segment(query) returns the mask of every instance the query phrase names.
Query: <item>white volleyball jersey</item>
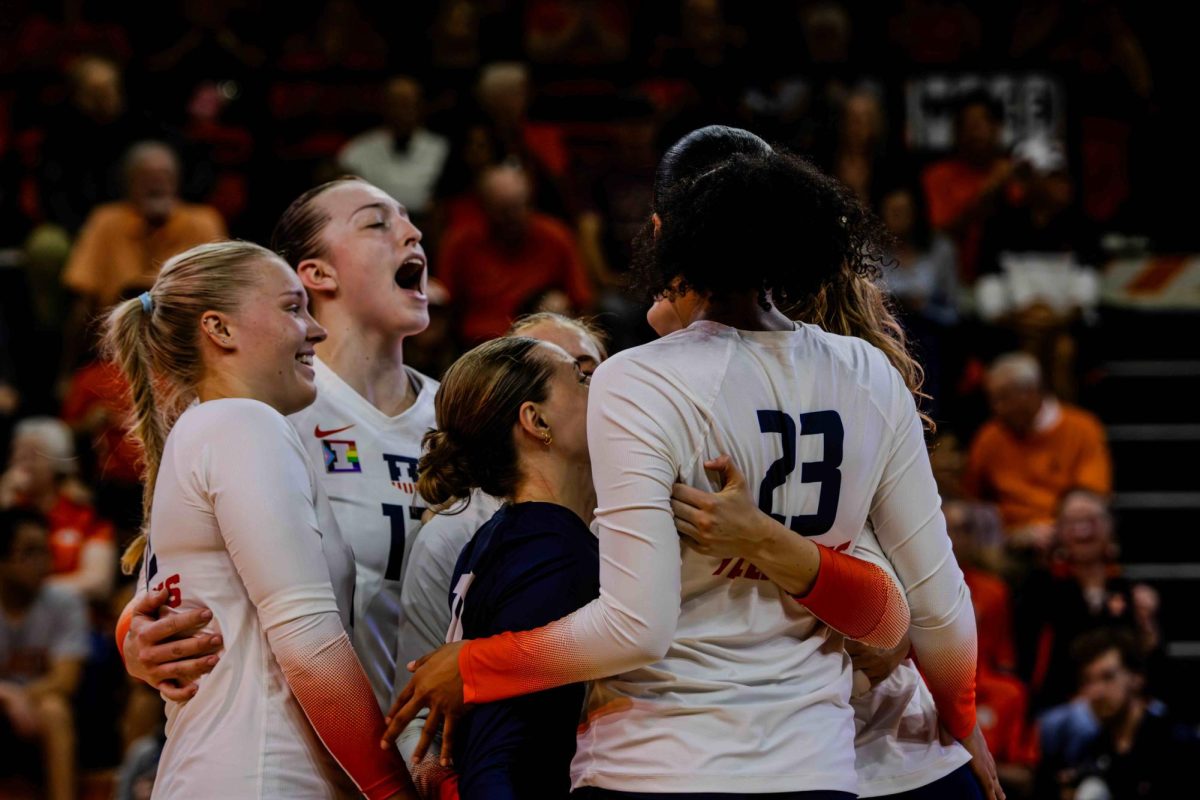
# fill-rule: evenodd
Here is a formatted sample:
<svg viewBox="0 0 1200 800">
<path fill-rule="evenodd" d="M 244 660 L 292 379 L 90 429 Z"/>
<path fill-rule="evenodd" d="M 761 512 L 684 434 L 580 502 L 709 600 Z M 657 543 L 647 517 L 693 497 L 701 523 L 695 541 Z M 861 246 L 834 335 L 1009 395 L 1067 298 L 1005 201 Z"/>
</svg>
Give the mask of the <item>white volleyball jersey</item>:
<svg viewBox="0 0 1200 800">
<path fill-rule="evenodd" d="M 438 513 L 424 525 L 412 549 L 401 595 L 404 618 L 401 626 L 396 675 L 396 693 L 401 690 L 410 676 L 405 664 L 431 652 L 447 641 L 446 636 L 451 620 L 451 612 L 449 603 L 450 583 L 460 553 L 474 535 L 501 507 L 503 501 L 476 489 L 471 494 L 469 503 L 456 505 L 446 513 Z"/>
<path fill-rule="evenodd" d="M 715 491 L 703 461 L 728 453 L 745 474 L 761 507 L 800 534 L 840 550 L 851 549 L 871 516 L 885 552 L 909 587 L 913 642 L 941 669 L 947 654 L 956 667 L 968 659 L 973 679 L 974 619 L 962 579 L 953 560 L 912 397 L 883 354 L 861 340 L 832 335 L 809 325 L 785 332 L 746 332 L 703 320 L 678 333 L 614 356 L 595 372 L 589 401 L 588 436 L 597 495 L 602 595 L 570 616 L 537 630 L 474 641 L 463 650 L 464 693 L 469 702 L 580 680 L 595 679 L 572 767 L 573 783 L 626 791 L 759 793 L 813 790 L 857 791 L 850 670 L 841 639 L 745 560 L 709 558 L 680 543 L 669 498 L 675 481 Z"/>
<path fill-rule="evenodd" d="M 302 658 L 320 662 L 304 643 L 316 634 L 320 645 L 349 629 L 355 564 L 297 434 L 273 408 L 250 399 L 221 399 L 195 405 L 183 413 L 167 438 L 155 487 L 148 546 L 142 568 L 143 589 L 166 585 L 172 612 L 205 606 L 214 616 L 206 631 L 223 635 L 222 658 L 211 672 L 198 679 L 198 693 L 184 704 L 166 701 L 166 741 L 152 794 L 164 798 L 206 798 L 345 797 L 358 793 L 316 735 L 306 715 L 285 677 L 290 662 Z"/>
<path fill-rule="evenodd" d="M 417 468 L 423 434 L 435 427 L 434 397 L 439 383 L 413 370 L 406 370 L 418 392 L 414 405 L 395 417 L 388 417 L 347 384 L 318 358 L 315 362 L 317 397 L 313 404 L 289 418 L 295 426 L 333 506 L 335 516 L 354 553 L 357 571 L 354 604 L 354 646 L 382 710 L 390 708 L 398 635 L 402 619 L 401 586 L 406 563 L 426 506 L 416 492 Z"/>
<path fill-rule="evenodd" d="M 957 742 L 946 745 L 941 742 L 939 718 L 931 695 L 913 661 L 906 658 L 889 676 L 875 686 L 853 694 L 851 700 L 856 726 L 855 750 L 859 798 L 888 796 L 910 791 L 932 784 L 970 760 L 970 754 Z M 898 585 L 903 585 L 878 543 L 873 531 L 868 527 L 855 544 L 854 556 L 878 565 L 888 573 Z"/>
<path fill-rule="evenodd" d="M 431 652 L 447 641 L 446 637 L 452 618 L 449 600 L 450 584 L 459 555 L 478 529 L 494 515 L 503 504 L 498 498 L 475 489 L 464 509 L 460 503 L 450 509 L 451 513 L 439 513 L 423 525 L 412 550 L 402 590 L 402 603 L 404 614 L 399 636 L 399 649 L 396 666 L 395 696 L 401 691 L 411 677 L 406 664 Z M 408 725 L 396 742 L 406 762 L 411 759 L 421 735 L 427 714 L 423 713 Z"/>
</svg>

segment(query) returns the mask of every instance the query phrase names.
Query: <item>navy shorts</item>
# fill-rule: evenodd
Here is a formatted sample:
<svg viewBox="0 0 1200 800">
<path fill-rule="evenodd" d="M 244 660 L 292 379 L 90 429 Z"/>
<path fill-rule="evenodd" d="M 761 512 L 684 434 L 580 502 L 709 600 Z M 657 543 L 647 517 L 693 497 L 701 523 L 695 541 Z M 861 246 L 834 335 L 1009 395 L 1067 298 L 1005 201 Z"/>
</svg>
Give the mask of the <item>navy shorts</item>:
<svg viewBox="0 0 1200 800">
<path fill-rule="evenodd" d="M 983 796 L 978 783 L 968 764 L 964 764 L 946 776 L 926 786 L 897 794 L 874 798 L 874 800 L 982 800 Z"/>
</svg>

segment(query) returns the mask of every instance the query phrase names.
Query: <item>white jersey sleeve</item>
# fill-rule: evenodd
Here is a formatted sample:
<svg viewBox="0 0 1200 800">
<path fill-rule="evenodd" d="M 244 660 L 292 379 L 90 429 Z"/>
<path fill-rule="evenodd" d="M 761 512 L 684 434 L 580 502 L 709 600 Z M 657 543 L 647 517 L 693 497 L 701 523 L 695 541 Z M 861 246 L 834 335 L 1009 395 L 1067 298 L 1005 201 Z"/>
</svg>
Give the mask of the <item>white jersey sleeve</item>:
<svg viewBox="0 0 1200 800">
<path fill-rule="evenodd" d="M 352 643 L 367 673 L 380 708 L 387 709 L 393 696 L 398 638 L 403 616 L 401 604 L 402 581 L 426 506 L 415 490 L 423 434 L 435 426 L 434 399 L 438 383 L 409 369 L 408 376 L 418 393 L 412 406 L 396 416 L 385 415 L 318 358 L 314 363 L 318 396 L 312 405 L 288 418 L 298 432 L 345 537 L 354 551 L 356 574 Z"/>
<path fill-rule="evenodd" d="M 930 785 L 969 761 L 971 756 L 956 741 L 943 745 L 938 716 L 932 697 L 913 661 L 906 658 L 883 680 L 871 688 L 866 677 L 856 674 L 854 686 L 867 685 L 867 690 L 853 694 L 850 702 L 855 714 L 855 769 L 858 779 L 859 798 L 884 797 L 904 793 Z M 901 583 L 872 530 L 868 527 L 856 541 L 853 555 L 880 567 Z"/>
<path fill-rule="evenodd" d="M 412 548 L 401 592 L 402 616 L 396 665 L 395 690 L 396 696 L 406 686 L 411 676 L 406 664 L 435 650 L 445 642 L 452 616 L 449 600 L 451 579 L 460 553 L 476 532 L 501 506 L 500 500 L 476 490 L 465 509 L 458 513 L 439 513 L 424 524 Z M 408 725 L 396 742 L 406 762 L 411 759 L 421 734 L 426 716 L 424 712 Z"/>
<path fill-rule="evenodd" d="M 871 504 L 870 519 L 879 543 L 901 581 L 910 606 L 911 619 L 910 638 L 944 724 L 956 738 L 964 738 L 975 725 L 976 626 L 970 594 L 952 550 L 919 419 L 912 396 L 906 391 L 896 391 L 894 409 L 897 428 L 880 482 Z M 897 373 L 893 379 L 902 388 L 904 384 Z"/>
<path fill-rule="evenodd" d="M 664 656 L 674 636 L 680 608 L 681 570 L 680 544 L 669 500 L 680 466 L 673 452 L 690 452 L 692 462 L 700 455 L 695 444 L 704 438 L 693 414 L 681 414 L 669 388 L 630 359 L 608 360 L 593 376 L 588 405 L 588 437 L 598 504 L 596 518 L 599 527 L 600 597 L 552 624 L 520 635 L 504 634 L 468 644 L 461 659 L 467 702 L 519 695 L 557 685 L 615 675 L 652 664 Z M 521 663 L 521 672 L 501 670 L 510 680 L 500 681 L 490 671 L 485 682 L 470 672 L 493 658 L 492 653 L 509 663 Z M 487 683 L 488 697 L 479 693 Z"/>
<path fill-rule="evenodd" d="M 328 563 L 319 544 L 322 538 L 315 511 L 315 487 L 302 447 L 284 418 L 257 403 L 228 421 L 221 433 L 230 440 L 205 449 L 201 467 L 219 529 L 231 558 L 257 614 L 271 650 L 299 704 L 325 747 L 367 797 L 390 797 L 402 784 L 403 764 L 375 746 L 384 725 L 365 674 L 351 647 L 332 587 Z M 266 429 L 276 434 L 266 447 L 245 447 Z"/>
<path fill-rule="evenodd" d="M 200 679 L 198 693 L 185 704 L 167 703 L 167 738 L 155 790 L 168 797 L 227 796 L 330 796 L 342 791 L 348 775 L 368 797 L 385 797 L 404 785 L 406 775 L 397 755 L 376 748 L 383 721 L 347 636 L 353 584 L 353 561 L 296 434 L 282 416 L 266 405 L 246 398 L 204 402 L 185 412 L 169 436 L 158 476 L 144 573 L 147 583 L 170 589 L 169 608 L 206 606 L 213 612 L 212 630 L 223 634 L 225 651 L 214 670 Z"/>
<path fill-rule="evenodd" d="M 464 510 L 439 513 L 423 525 L 413 545 L 401 592 L 403 615 L 400 628 L 395 687 L 397 695 L 407 683 L 410 675 L 405 665 L 444 645 L 451 618 L 449 599 L 452 575 L 460 553 L 478 529 L 494 515 L 502 504 L 498 499 L 475 490 Z"/>
</svg>

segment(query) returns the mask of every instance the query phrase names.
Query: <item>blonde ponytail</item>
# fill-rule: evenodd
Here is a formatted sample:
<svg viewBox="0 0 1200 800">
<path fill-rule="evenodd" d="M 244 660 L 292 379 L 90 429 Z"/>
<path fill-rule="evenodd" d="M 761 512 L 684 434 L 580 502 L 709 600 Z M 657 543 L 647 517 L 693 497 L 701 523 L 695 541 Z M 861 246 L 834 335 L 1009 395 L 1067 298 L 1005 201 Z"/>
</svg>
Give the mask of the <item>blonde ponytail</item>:
<svg viewBox="0 0 1200 800">
<path fill-rule="evenodd" d="M 256 265 L 279 257 L 261 246 L 239 240 L 200 245 L 174 257 L 164 265 L 152 289 L 137 298 L 124 301 L 110 311 L 103 325 L 102 348 L 106 358 L 118 366 L 129 384 L 132 411 L 130 436 L 140 445 L 143 463 L 143 523 L 141 533 L 128 545 L 120 562 L 126 575 L 135 571 L 144 553 L 151 516 L 154 488 L 167 435 L 183 410 L 194 400 L 203 368 L 199 342 L 199 321 L 205 310 L 232 311 L 247 288 L 259 280 Z"/>
</svg>

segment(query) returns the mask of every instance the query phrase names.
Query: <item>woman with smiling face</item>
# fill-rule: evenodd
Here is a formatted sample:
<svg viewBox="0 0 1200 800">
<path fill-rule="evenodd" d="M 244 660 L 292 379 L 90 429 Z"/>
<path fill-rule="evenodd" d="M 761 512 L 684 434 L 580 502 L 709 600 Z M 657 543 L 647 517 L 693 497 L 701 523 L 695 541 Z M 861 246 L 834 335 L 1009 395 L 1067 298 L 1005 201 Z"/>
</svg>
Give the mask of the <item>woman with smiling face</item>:
<svg viewBox="0 0 1200 800">
<path fill-rule="evenodd" d="M 435 426 L 434 397 L 438 383 L 404 364 L 404 339 L 425 329 L 429 321 L 426 293 L 427 271 L 421 231 L 412 224 L 405 208 L 383 191 L 360 178 L 342 178 L 316 187 L 298 197 L 281 216 L 272 237 L 273 249 L 293 267 L 308 296 L 312 313 L 329 335 L 315 346 L 316 401 L 289 417 L 329 499 L 338 522 L 354 552 L 356 567 L 353 643 L 381 708 L 389 704 L 393 688 L 398 631 L 403 621 L 400 582 L 427 503 L 416 492 L 416 469 L 423 434 Z M 181 640 L 179 623 L 155 617 L 166 595 L 152 593 L 135 601 L 131 625 L 117 632 L 129 672 L 174 699 L 185 700 L 195 690 L 195 678 L 210 669 L 218 645 L 193 637 Z"/>
<path fill-rule="evenodd" d="M 168 262 L 150 291 L 116 307 L 107 320 L 104 345 L 130 383 L 135 413 L 134 435 L 145 449 L 147 530 L 126 553 L 126 566 L 141 562 L 141 589 L 166 591 L 166 615 L 202 608 L 202 641 L 222 640 L 224 654 L 185 702 L 167 700 L 167 742 L 160 761 L 154 795 L 162 797 L 341 797 L 356 790 L 372 798 L 413 797 L 407 774 L 398 756 L 372 746 L 384 725 L 366 676 L 350 643 L 355 564 L 297 433 L 285 418 L 311 404 L 316 396 L 314 354 L 327 333 L 307 312 L 307 293 L 294 272 L 273 253 L 250 243 L 226 242 L 193 248 Z"/>
</svg>

